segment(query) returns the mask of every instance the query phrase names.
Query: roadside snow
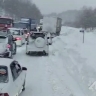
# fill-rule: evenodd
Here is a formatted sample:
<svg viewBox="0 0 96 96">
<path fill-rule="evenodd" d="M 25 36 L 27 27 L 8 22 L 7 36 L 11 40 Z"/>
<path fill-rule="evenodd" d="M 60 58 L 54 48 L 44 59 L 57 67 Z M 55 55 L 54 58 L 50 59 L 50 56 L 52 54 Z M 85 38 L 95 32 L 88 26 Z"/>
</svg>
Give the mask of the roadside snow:
<svg viewBox="0 0 96 96">
<path fill-rule="evenodd" d="M 78 83 L 80 85 L 84 92 L 90 96 L 94 96 L 92 95 L 96 94 L 96 88 L 94 92 L 91 92 L 88 88 L 95 82 L 96 78 L 96 68 L 95 70 L 96 63 L 95 65 L 96 59 L 95 60 L 96 56 L 96 51 L 95 53 L 96 45 L 96 35 L 95 35 L 92 33 L 85 33 L 85 43 L 82 42 L 83 37 L 83 33 L 81 33 L 80 34 L 79 29 L 68 27 L 70 28 L 63 27 L 62 29 L 61 36 L 54 38 L 53 41 L 53 43 L 54 41 L 53 46 L 55 46 L 50 48 L 51 52 L 56 56 L 58 56 L 58 58 L 62 59 L 63 62 L 67 61 L 66 62 L 65 67 L 68 71 Z"/>
</svg>

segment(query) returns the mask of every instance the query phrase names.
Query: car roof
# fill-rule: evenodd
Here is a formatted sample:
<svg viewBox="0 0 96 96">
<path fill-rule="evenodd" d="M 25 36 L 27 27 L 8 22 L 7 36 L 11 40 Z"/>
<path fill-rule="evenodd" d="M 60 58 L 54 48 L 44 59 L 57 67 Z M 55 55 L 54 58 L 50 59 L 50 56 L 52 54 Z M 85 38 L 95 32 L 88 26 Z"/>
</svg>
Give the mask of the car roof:
<svg viewBox="0 0 96 96">
<path fill-rule="evenodd" d="M 9 28 L 7 29 L 19 30 L 24 30 L 21 28 Z"/>
<path fill-rule="evenodd" d="M 0 58 L 1 63 L 0 64 L 1 65 L 8 66 L 6 67 L 10 66 L 10 64 L 15 60 L 11 59 L 5 58 Z"/>
</svg>

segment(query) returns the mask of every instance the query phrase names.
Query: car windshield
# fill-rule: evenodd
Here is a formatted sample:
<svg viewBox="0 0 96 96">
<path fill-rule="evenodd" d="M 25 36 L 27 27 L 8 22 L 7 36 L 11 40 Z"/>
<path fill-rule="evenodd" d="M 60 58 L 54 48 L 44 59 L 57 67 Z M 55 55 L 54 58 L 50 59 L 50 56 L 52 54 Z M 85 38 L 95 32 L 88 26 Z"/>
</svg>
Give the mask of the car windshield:
<svg viewBox="0 0 96 96">
<path fill-rule="evenodd" d="M 7 66 L 2 66 L 4 65 L 0 66 L 0 83 L 7 83 L 8 81 L 8 70 Z"/>
<path fill-rule="evenodd" d="M 12 23 L 12 20 L 10 19 L 4 18 L 0 18 L 0 24 L 8 24 L 8 25 Z"/>
<path fill-rule="evenodd" d="M 6 37 L 7 35 L 7 31 L 0 31 L 0 36 L 2 36 Z"/>
<path fill-rule="evenodd" d="M 16 30 L 12 29 L 11 31 L 11 29 L 9 30 L 12 34 L 13 35 L 20 35 L 20 30 Z"/>
</svg>

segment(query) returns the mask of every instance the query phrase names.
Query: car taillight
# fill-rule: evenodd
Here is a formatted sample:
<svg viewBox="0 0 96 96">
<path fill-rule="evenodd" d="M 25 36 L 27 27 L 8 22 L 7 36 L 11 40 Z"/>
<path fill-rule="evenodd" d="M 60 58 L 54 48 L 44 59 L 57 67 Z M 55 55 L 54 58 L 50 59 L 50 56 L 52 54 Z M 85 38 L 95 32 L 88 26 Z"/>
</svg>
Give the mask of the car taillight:
<svg viewBox="0 0 96 96">
<path fill-rule="evenodd" d="M 29 35 L 29 33 L 26 34 Z"/>
<path fill-rule="evenodd" d="M 0 96 L 9 96 L 9 94 L 7 93 L 0 93 Z"/>
<path fill-rule="evenodd" d="M 16 40 L 21 40 L 21 38 L 16 38 Z"/>
<path fill-rule="evenodd" d="M 8 44 L 7 47 L 8 48 L 12 47 Z"/>
</svg>

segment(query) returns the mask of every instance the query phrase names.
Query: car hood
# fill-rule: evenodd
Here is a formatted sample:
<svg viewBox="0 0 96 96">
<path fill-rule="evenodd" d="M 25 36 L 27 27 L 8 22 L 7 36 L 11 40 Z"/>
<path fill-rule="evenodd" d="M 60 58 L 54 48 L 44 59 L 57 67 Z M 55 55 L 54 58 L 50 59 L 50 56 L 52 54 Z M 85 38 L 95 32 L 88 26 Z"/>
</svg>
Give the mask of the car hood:
<svg viewBox="0 0 96 96">
<path fill-rule="evenodd" d="M 0 92 L 6 87 L 8 86 L 8 83 L 0 83 Z"/>
</svg>

